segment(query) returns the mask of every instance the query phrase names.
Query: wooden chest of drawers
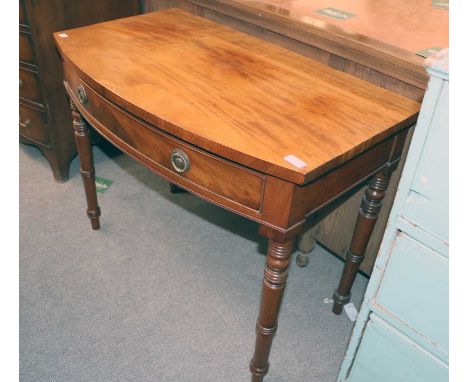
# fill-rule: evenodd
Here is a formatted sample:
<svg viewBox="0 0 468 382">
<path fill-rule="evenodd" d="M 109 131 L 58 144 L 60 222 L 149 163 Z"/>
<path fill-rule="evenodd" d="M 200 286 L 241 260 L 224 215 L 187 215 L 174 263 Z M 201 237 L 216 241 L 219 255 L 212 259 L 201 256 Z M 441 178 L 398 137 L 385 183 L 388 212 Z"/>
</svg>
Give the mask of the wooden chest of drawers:
<svg viewBox="0 0 468 382">
<path fill-rule="evenodd" d="M 77 2 L 73 2 L 62 0 L 42 1 L 34 0 L 19 0 L 19 133 L 21 142 L 34 145 L 39 148 L 49 162 L 53 172 L 55 180 L 62 182 L 68 179 L 70 161 L 76 154 L 69 106 L 67 98 L 62 82 L 62 67 L 52 39 L 52 33 L 58 30 L 77 27 L 136 14 L 140 12 L 140 2 L 136 0 L 128 0 L 120 2 L 109 0 L 88 0 Z"/>
</svg>

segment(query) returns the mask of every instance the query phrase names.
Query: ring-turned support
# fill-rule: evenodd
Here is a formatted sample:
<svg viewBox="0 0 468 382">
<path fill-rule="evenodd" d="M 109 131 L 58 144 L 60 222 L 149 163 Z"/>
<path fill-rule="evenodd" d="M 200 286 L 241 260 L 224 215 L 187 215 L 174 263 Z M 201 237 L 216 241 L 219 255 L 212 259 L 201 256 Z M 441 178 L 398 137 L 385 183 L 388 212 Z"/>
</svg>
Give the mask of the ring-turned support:
<svg viewBox="0 0 468 382">
<path fill-rule="evenodd" d="M 268 247 L 268 253 L 266 261 L 260 306 L 260 310 L 256 326 L 257 338 L 256 336 L 255 352 L 250 364 L 250 370 L 252 374 L 252 382 L 261 382 L 268 372 L 269 366 L 269 356 L 274 335 L 276 331 L 279 311 L 288 273 L 288 268 L 294 240 L 291 239 L 281 242 L 270 239 Z"/>
<path fill-rule="evenodd" d="M 338 287 L 335 291 L 333 297 L 334 302 L 332 310 L 337 315 L 342 314 L 343 306 L 350 301 L 351 293 L 351 289 L 357 274 L 360 264 L 364 258 L 365 251 L 377 220 L 389 181 L 391 174 L 391 170 L 387 167 L 372 178 L 365 192 L 357 219 L 350 247 L 347 253 L 344 267 Z"/>
<path fill-rule="evenodd" d="M 95 173 L 92 149 L 89 134 L 89 130 L 87 124 L 72 101 L 69 102 L 72 110 L 73 125 L 75 132 L 75 138 L 80 161 L 80 170 L 84 185 L 87 204 L 87 214 L 91 221 L 92 229 L 97 231 L 100 227 L 99 217 L 100 215 L 100 209 L 98 205 L 95 181 Z"/>
<path fill-rule="evenodd" d="M 315 225 L 299 236 L 298 243 L 298 251 L 296 257 L 296 264 L 300 267 L 304 267 L 308 265 L 309 261 L 310 255 L 315 248 L 316 244 L 316 239 L 318 232 L 318 223 L 317 225 L 314 217 L 311 223 Z"/>
</svg>

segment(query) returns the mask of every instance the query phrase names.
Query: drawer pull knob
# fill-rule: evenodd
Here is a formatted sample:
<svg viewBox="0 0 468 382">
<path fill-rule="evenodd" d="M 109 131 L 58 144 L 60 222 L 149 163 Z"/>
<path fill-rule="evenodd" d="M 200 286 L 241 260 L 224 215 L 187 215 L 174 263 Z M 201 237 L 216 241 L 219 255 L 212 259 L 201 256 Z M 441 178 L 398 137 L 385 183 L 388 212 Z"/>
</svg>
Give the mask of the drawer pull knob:
<svg viewBox="0 0 468 382">
<path fill-rule="evenodd" d="M 81 85 L 79 85 L 77 89 L 78 97 L 79 100 L 82 105 L 86 105 L 88 101 L 88 97 L 85 88 Z"/>
<path fill-rule="evenodd" d="M 190 168 L 190 161 L 186 153 L 179 149 L 174 149 L 171 154 L 171 162 L 173 167 L 177 172 L 182 173 L 187 172 Z"/>
<path fill-rule="evenodd" d="M 20 77 L 19 82 L 19 88 L 21 89 L 23 85 L 23 81 Z"/>
<path fill-rule="evenodd" d="M 30 121 L 31 120 L 27 119 L 23 122 L 22 122 L 20 117 L 19 123 L 20 127 L 25 128 L 29 127 L 30 125 Z"/>
</svg>

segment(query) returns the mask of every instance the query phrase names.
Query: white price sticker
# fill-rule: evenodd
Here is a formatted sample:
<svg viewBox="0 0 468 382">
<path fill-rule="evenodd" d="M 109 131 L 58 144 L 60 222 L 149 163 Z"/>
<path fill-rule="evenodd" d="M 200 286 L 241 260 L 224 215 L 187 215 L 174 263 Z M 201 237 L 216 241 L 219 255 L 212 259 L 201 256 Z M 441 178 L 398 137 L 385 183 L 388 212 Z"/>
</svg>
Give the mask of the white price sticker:
<svg viewBox="0 0 468 382">
<path fill-rule="evenodd" d="M 307 163 L 303 161 L 299 158 L 296 156 L 292 154 L 286 156 L 284 158 L 282 158 L 297 168 L 302 168 L 307 166 Z"/>
</svg>

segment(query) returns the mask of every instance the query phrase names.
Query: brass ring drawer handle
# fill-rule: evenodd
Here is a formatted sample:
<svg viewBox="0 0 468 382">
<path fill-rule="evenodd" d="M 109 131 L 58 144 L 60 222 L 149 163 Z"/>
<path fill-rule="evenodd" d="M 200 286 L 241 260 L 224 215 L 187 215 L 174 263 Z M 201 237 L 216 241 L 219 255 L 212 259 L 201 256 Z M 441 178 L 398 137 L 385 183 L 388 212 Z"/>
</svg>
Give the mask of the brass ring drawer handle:
<svg viewBox="0 0 468 382">
<path fill-rule="evenodd" d="M 78 97 L 79 100 L 82 105 L 86 105 L 88 101 L 88 97 L 85 88 L 81 85 L 79 85 L 77 89 Z"/>
<path fill-rule="evenodd" d="M 25 128 L 29 127 L 30 125 L 30 121 L 31 120 L 27 119 L 23 122 L 22 122 L 20 117 L 19 123 L 20 127 Z"/>
<path fill-rule="evenodd" d="M 173 167 L 178 173 L 182 173 L 187 172 L 190 168 L 190 161 L 186 153 L 179 149 L 174 149 L 171 154 L 171 162 Z"/>
</svg>

